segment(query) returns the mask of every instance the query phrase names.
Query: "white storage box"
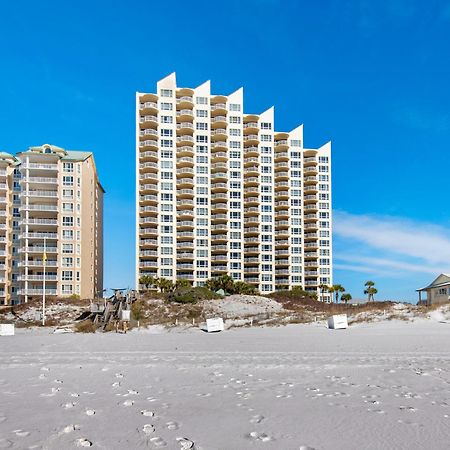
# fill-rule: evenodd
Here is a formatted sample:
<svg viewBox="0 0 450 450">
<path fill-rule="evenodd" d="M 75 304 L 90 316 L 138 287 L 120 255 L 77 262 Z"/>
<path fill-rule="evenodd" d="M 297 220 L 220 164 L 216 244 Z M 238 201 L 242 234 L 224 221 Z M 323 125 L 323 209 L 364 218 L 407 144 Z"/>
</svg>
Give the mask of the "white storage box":
<svg viewBox="0 0 450 450">
<path fill-rule="evenodd" d="M 222 318 L 212 318 L 206 320 L 206 331 L 209 332 L 216 332 L 223 331 L 224 329 L 224 323 Z"/>
<path fill-rule="evenodd" d="M 15 328 L 14 324 L 0 324 L 0 336 L 13 336 L 15 333 Z"/>
<path fill-rule="evenodd" d="M 328 318 L 328 328 L 331 329 L 344 329 L 348 328 L 347 314 L 342 314 L 340 315 L 334 315 Z"/>
<path fill-rule="evenodd" d="M 125 321 L 130 321 L 131 315 L 131 310 L 122 310 L 120 313 L 120 320 Z"/>
</svg>

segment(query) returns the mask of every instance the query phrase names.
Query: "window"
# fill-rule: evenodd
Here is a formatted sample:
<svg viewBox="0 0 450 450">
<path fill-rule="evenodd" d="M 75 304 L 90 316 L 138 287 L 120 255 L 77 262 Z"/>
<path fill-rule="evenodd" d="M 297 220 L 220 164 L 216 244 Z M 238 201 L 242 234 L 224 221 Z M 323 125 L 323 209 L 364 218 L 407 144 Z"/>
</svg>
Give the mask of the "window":
<svg viewBox="0 0 450 450">
<path fill-rule="evenodd" d="M 199 130 L 208 130 L 208 123 L 202 122 L 197 122 L 196 125 L 196 129 Z"/>
<path fill-rule="evenodd" d="M 229 131 L 230 136 L 241 136 L 241 130 L 239 129 L 233 128 L 232 127 Z"/>
<path fill-rule="evenodd" d="M 172 137 L 173 135 L 173 130 L 169 129 L 162 129 L 160 130 L 161 132 L 161 136 Z"/>
<path fill-rule="evenodd" d="M 160 270 L 162 278 L 163 277 L 172 277 L 173 275 L 173 271 L 174 270 L 165 268 Z"/>
<path fill-rule="evenodd" d="M 172 124 L 173 122 L 173 117 L 171 116 L 161 116 L 161 123 L 168 124 Z"/>
<path fill-rule="evenodd" d="M 73 186 L 73 176 L 63 176 L 63 186 Z"/>
<path fill-rule="evenodd" d="M 241 142 L 237 141 L 230 141 L 229 143 L 229 147 L 232 148 L 241 148 Z"/>
<path fill-rule="evenodd" d="M 208 136 L 204 135 L 199 135 L 197 136 L 196 137 L 196 142 L 199 143 L 208 143 Z"/>
<path fill-rule="evenodd" d="M 72 285 L 68 285 L 64 284 L 62 286 L 62 294 L 71 294 L 72 292 Z"/>
<path fill-rule="evenodd" d="M 174 106 L 170 103 L 161 103 L 160 108 L 162 110 L 168 111 L 172 111 L 173 107 Z"/>
<path fill-rule="evenodd" d="M 267 122 L 263 122 L 262 121 L 260 129 L 261 128 L 263 130 L 271 130 L 272 128 L 272 124 Z"/>
<path fill-rule="evenodd" d="M 200 97 L 196 97 L 196 104 L 198 104 L 207 105 L 208 103 L 208 97 L 202 97 L 198 96 Z"/>
<path fill-rule="evenodd" d="M 63 216 L 62 226 L 73 226 L 73 217 L 67 216 Z"/>
<path fill-rule="evenodd" d="M 67 271 L 63 270 L 62 273 L 62 281 L 72 281 L 73 279 L 73 272 L 71 271 Z"/>
<path fill-rule="evenodd" d="M 69 163 L 65 162 L 63 164 L 63 171 L 66 172 L 70 173 L 74 171 L 73 168 L 73 163 Z"/>
<path fill-rule="evenodd" d="M 233 104 L 233 103 L 229 105 L 229 111 L 231 111 L 240 112 L 241 110 L 241 105 L 239 104 Z"/>
<path fill-rule="evenodd" d="M 241 122 L 241 118 L 238 116 L 230 116 L 229 119 L 230 123 L 233 124 L 240 124 Z"/>
<path fill-rule="evenodd" d="M 73 230 L 63 230 L 62 232 L 62 236 L 63 240 L 73 240 Z"/>
<path fill-rule="evenodd" d="M 161 97 L 172 97 L 173 95 L 173 91 L 170 89 L 161 89 L 160 92 Z"/>
<path fill-rule="evenodd" d="M 63 244 L 62 247 L 62 253 L 73 253 L 73 244 Z"/>
<path fill-rule="evenodd" d="M 196 116 L 201 118 L 205 118 L 208 117 L 208 111 L 206 110 L 197 110 L 196 112 Z"/>
<path fill-rule="evenodd" d="M 161 158 L 172 158 L 173 156 L 173 152 L 171 151 L 166 150 L 162 150 L 161 153 Z"/>
<path fill-rule="evenodd" d="M 169 139 L 162 139 L 161 142 L 161 147 L 164 148 L 169 148 L 173 147 L 173 140 Z"/>
<path fill-rule="evenodd" d="M 75 192 L 71 189 L 63 189 L 63 197 L 66 198 L 73 198 L 73 193 Z"/>
<path fill-rule="evenodd" d="M 74 208 L 74 207 L 73 203 L 63 203 L 63 211 L 68 212 L 73 212 Z"/>
<path fill-rule="evenodd" d="M 63 257 L 62 260 L 62 266 L 65 267 L 72 267 L 73 265 L 73 258 L 71 257 Z"/>
</svg>

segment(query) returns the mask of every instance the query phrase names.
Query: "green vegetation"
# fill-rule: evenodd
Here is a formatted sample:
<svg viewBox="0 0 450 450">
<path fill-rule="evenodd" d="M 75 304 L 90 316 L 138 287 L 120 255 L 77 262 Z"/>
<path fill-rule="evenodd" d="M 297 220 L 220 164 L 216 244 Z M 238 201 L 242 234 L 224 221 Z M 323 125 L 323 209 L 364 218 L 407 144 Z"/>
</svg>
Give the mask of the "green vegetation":
<svg viewBox="0 0 450 450">
<path fill-rule="evenodd" d="M 208 300 L 218 298 L 218 295 L 211 291 L 205 287 L 190 287 L 182 287 L 168 293 L 166 298 L 170 302 L 185 304 L 190 303 L 194 304 L 202 300 Z"/>
<path fill-rule="evenodd" d="M 365 293 L 368 297 L 368 302 L 372 301 L 373 303 L 374 299 L 374 295 L 378 293 L 378 291 L 375 287 L 374 288 L 375 284 L 374 282 L 369 280 L 365 284 L 366 289 L 364 291 L 364 295 Z"/>
<path fill-rule="evenodd" d="M 345 292 L 345 288 L 341 285 L 340 284 L 336 284 L 328 288 L 329 292 L 335 295 L 335 302 L 338 303 L 339 301 L 339 294 Z"/>
<path fill-rule="evenodd" d="M 351 294 L 347 293 L 343 293 L 341 297 L 341 301 L 345 303 L 346 304 L 348 304 L 346 303 L 352 299 L 352 298 Z"/>
<path fill-rule="evenodd" d="M 252 295 L 257 294 L 256 289 L 251 285 L 244 282 L 240 281 L 235 282 L 229 275 L 222 275 L 222 276 L 215 278 L 210 279 L 205 282 L 205 287 L 211 291 L 216 292 L 222 290 L 229 294 L 235 294 Z"/>
</svg>

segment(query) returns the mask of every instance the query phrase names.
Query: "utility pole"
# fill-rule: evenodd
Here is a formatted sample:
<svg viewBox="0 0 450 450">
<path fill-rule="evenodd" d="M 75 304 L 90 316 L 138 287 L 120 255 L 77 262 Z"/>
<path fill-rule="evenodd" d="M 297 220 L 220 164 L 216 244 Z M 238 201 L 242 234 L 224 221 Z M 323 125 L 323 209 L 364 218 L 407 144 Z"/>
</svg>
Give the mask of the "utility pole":
<svg viewBox="0 0 450 450">
<path fill-rule="evenodd" d="M 42 325 L 45 326 L 45 303 L 46 297 L 45 299 L 46 293 L 46 261 L 47 257 L 46 252 L 46 239 L 44 236 L 44 241 L 43 262 L 43 294 L 42 315 Z"/>
</svg>

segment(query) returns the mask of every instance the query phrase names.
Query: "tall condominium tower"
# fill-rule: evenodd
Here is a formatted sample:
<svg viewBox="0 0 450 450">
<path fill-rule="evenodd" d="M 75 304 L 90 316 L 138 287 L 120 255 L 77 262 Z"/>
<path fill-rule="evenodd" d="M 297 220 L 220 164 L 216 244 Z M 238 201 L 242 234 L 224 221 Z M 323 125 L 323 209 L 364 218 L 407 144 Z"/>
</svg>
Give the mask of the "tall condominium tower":
<svg viewBox="0 0 450 450">
<path fill-rule="evenodd" d="M 194 285 L 202 285 L 208 278 L 229 274 L 233 279 L 250 283 L 263 293 L 300 286 L 307 290 L 319 293 L 319 285 L 332 283 L 331 144 L 327 143 L 318 149 L 304 148 L 302 125 L 289 132 L 275 131 L 273 107 L 260 114 L 244 113 L 243 88 L 229 95 L 211 95 L 209 81 L 195 88 L 177 88 L 175 73 L 157 82 L 156 93 L 136 93 L 136 121 L 137 251 L 136 284 L 142 275 L 191 280 Z M 328 293 L 321 296 L 327 301 Z"/>
<path fill-rule="evenodd" d="M 93 156 L 91 152 L 68 151 L 50 144 L 31 148 L 14 156 L 7 153 L 0 153 L 0 304 L 18 304 L 43 295 L 45 272 L 45 292 L 47 296 L 69 297 L 75 295 L 85 298 L 92 298 L 100 294 L 103 288 L 103 189 L 98 180 Z"/>
</svg>

